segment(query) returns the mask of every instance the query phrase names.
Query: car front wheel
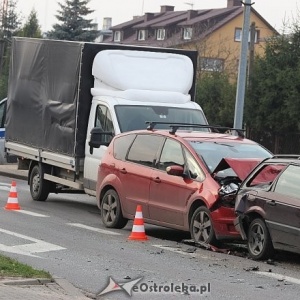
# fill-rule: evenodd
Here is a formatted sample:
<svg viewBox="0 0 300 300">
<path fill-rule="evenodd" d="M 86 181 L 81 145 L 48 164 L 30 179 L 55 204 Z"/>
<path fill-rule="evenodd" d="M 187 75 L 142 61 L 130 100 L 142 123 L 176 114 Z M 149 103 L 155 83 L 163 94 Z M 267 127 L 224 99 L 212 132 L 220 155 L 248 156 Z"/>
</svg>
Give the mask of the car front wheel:
<svg viewBox="0 0 300 300">
<path fill-rule="evenodd" d="M 255 218 L 251 223 L 249 227 L 247 244 L 250 257 L 256 260 L 259 260 L 269 258 L 274 254 L 274 250 L 270 235 L 267 227 L 263 219 L 259 218 Z"/>
<path fill-rule="evenodd" d="M 216 244 L 217 242 L 213 226 L 210 212 L 206 207 L 202 206 L 196 209 L 192 216 L 190 224 L 190 231 L 192 239 L 196 242 L 201 243 L 212 244 Z"/>
<path fill-rule="evenodd" d="M 106 192 L 103 197 L 101 203 L 101 218 L 104 225 L 109 228 L 118 228 L 120 229 L 126 226 L 128 220 L 123 217 L 121 207 L 120 200 L 118 195 L 115 190 L 111 189 Z"/>
</svg>

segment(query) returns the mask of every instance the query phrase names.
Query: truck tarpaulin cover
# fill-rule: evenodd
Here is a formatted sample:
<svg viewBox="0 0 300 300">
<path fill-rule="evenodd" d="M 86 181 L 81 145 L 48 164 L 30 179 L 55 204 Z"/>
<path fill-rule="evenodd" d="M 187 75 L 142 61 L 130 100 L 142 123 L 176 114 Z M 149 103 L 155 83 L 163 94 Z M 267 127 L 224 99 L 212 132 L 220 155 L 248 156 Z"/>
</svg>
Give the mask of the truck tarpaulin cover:
<svg viewBox="0 0 300 300">
<path fill-rule="evenodd" d="M 79 103 L 79 80 L 83 43 L 79 43 L 30 39 L 21 39 L 15 38 L 13 42 L 9 82 L 8 101 L 6 123 L 6 140 L 20 143 L 37 148 L 63 154 L 75 156 L 84 156 L 84 142 L 86 134 L 87 121 L 91 100 L 90 90 L 86 90 L 86 96 Z"/>
<path fill-rule="evenodd" d="M 94 59 L 99 51 L 110 49 L 121 49 L 145 51 L 144 47 L 125 45 L 47 40 L 45 39 L 13 38 L 8 94 L 6 122 L 6 141 L 19 143 L 36 148 L 79 158 L 84 158 L 86 134 L 92 98 L 91 91 L 94 85 L 94 78 L 92 74 L 92 67 Z M 197 51 L 166 48 L 146 47 L 148 51 L 184 54 L 191 58 L 195 71 L 197 63 Z M 189 92 L 194 100 L 196 71 L 194 73 L 193 85 Z"/>
</svg>

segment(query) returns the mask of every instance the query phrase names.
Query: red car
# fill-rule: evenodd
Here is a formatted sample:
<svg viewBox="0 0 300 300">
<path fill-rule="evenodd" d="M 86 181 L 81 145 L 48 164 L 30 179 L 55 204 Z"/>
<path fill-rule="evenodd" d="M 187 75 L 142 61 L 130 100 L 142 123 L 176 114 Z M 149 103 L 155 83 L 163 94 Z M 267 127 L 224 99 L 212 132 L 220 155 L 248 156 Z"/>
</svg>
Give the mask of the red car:
<svg viewBox="0 0 300 300">
<path fill-rule="evenodd" d="M 192 237 L 196 242 L 213 244 L 219 239 L 231 238 L 235 239 L 240 237 L 234 226 L 233 221 L 235 217 L 234 208 L 234 197 L 240 183 L 258 162 L 267 157 L 272 156 L 270 152 L 260 145 L 239 135 L 214 133 L 202 128 L 201 131 L 178 130 L 181 126 L 177 124 L 170 126 L 171 130 L 154 130 L 155 124 L 151 124 L 148 130 L 128 132 L 115 136 L 109 145 L 99 167 L 97 186 L 97 200 L 98 206 L 101 210 L 101 217 L 105 227 L 116 228 L 123 228 L 127 223 L 128 219 L 134 219 L 137 205 L 142 205 L 144 222 L 191 232 Z"/>
</svg>

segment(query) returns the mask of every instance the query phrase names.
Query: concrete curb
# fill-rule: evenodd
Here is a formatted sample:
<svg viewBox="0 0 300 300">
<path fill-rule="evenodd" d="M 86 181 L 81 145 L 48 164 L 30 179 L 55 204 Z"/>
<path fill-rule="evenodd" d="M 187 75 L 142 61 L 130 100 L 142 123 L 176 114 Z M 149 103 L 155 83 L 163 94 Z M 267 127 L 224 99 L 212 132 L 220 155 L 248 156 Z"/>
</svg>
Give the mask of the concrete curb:
<svg viewBox="0 0 300 300">
<path fill-rule="evenodd" d="M 23 180 L 27 180 L 28 176 L 28 171 L 14 169 L 6 167 L 6 165 L 0 165 L 0 174 L 1 176 L 5 176 L 11 178 Z"/>
<path fill-rule="evenodd" d="M 54 278 L 54 280 L 62 289 L 66 291 L 68 295 L 72 297 L 73 299 L 80 300 L 86 300 L 91 298 L 88 298 L 77 288 L 69 282 L 66 280 L 62 278 Z"/>
<path fill-rule="evenodd" d="M 14 278 L 10 278 L 8 279 L 0 280 L 0 287 L 4 285 L 7 286 L 13 286 L 17 287 L 26 286 L 30 286 L 34 285 L 35 286 L 39 285 L 42 286 L 42 285 L 47 286 L 47 284 L 57 284 L 64 292 L 64 294 L 73 299 L 78 300 L 87 300 L 92 298 L 96 299 L 90 295 L 90 297 L 85 296 L 81 291 L 66 280 L 62 278 L 24 278 L 20 278 L 16 279 Z"/>
<path fill-rule="evenodd" d="M 8 279 L 1 281 L 0 282 L 1 284 L 8 285 L 43 285 L 49 283 L 51 283 L 56 282 L 52 279 L 42 278 L 30 278 L 26 279 Z"/>
</svg>

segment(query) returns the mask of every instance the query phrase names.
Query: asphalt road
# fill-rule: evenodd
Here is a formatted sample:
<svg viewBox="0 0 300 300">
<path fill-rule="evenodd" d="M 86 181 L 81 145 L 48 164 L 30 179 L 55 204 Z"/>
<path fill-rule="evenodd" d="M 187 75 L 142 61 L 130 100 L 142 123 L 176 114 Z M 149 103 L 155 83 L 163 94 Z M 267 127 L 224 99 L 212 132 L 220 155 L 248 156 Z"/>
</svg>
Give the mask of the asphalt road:
<svg viewBox="0 0 300 300">
<path fill-rule="evenodd" d="M 31 200 L 27 181 L 17 180 L 18 201 L 22 211 L 10 211 L 0 208 L 0 252 L 36 268 L 48 270 L 52 275 L 66 279 L 79 288 L 89 292 L 95 296 L 107 286 L 111 276 L 119 285 L 135 279 L 141 278 L 137 286 L 144 291 L 134 292 L 132 297 L 138 299 L 180 299 L 199 298 L 202 289 L 202 296 L 212 299 L 297 299 L 300 292 L 300 255 L 281 254 L 280 261 L 270 264 L 263 262 L 256 262 L 245 258 L 241 250 L 235 255 L 214 252 L 195 247 L 191 244 L 185 244 L 180 241 L 190 238 L 188 234 L 155 226 L 145 225 L 148 242 L 128 241 L 132 226 L 132 221 L 123 230 L 113 230 L 105 228 L 101 223 L 98 209 L 94 198 L 84 195 L 52 194 L 46 202 L 35 202 Z M 10 178 L 0 177 L 0 205 L 4 208 L 7 202 L 11 182 Z M 124 289 L 109 293 L 96 299 L 124 299 L 127 295 Z M 150 288 L 161 292 L 149 292 Z M 184 292 L 189 288 L 189 293 Z"/>
</svg>

